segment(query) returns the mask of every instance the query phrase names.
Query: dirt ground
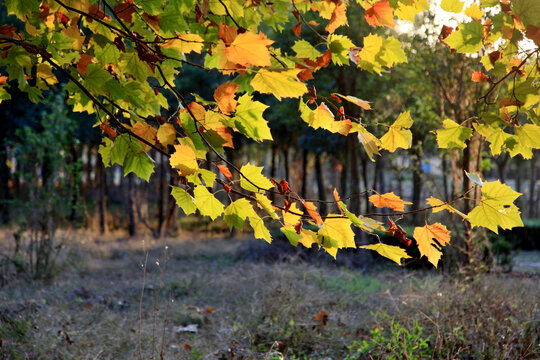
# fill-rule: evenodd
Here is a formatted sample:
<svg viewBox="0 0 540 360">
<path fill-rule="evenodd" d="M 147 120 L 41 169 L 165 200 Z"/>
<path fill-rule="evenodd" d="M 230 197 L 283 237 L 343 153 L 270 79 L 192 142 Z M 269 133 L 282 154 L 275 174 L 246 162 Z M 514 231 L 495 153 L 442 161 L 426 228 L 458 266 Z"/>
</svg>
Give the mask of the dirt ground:
<svg viewBox="0 0 540 360">
<path fill-rule="evenodd" d="M 82 231 L 67 234 L 58 274 L 50 281 L 27 282 L 14 278 L 0 289 L 0 359 L 368 359 L 372 358 L 511 359 L 540 358 L 540 277 L 527 273 L 493 273 L 445 276 L 435 270 L 411 271 L 386 263 L 363 268 L 350 268 L 328 261 L 307 262 L 291 257 L 268 262 L 255 253 L 266 247 L 264 241 L 247 238 L 211 238 L 195 233 L 157 240 L 147 237 L 128 239 L 122 235 L 97 236 Z M 4 233 L 3 244 L 9 243 L 9 233 Z"/>
</svg>

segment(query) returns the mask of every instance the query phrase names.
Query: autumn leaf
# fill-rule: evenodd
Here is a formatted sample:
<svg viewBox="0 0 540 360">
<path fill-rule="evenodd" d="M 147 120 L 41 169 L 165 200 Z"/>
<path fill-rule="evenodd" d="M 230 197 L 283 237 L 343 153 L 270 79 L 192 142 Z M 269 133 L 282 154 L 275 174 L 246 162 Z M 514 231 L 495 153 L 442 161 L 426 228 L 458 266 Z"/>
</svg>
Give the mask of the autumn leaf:
<svg viewBox="0 0 540 360">
<path fill-rule="evenodd" d="M 453 121 L 449 119 L 445 119 L 443 122 L 444 129 L 436 130 L 437 137 L 436 135 L 437 142 L 440 148 L 448 148 L 450 149 L 455 148 L 464 149 L 466 146 L 465 140 L 466 142 L 472 135 L 473 130 L 470 128 L 462 126 Z"/>
<path fill-rule="evenodd" d="M 298 80 L 297 75 L 302 71 L 301 69 L 287 70 L 271 70 L 261 69 L 256 74 L 250 84 L 254 90 L 263 93 L 273 94 L 279 101 L 283 97 L 299 97 L 307 92 L 307 86 Z"/>
<path fill-rule="evenodd" d="M 342 95 L 337 93 L 333 93 L 333 95 L 337 96 L 360 107 L 365 110 L 372 110 L 372 109 L 369 102 L 364 100 L 362 100 L 356 97 L 348 95 Z"/>
<path fill-rule="evenodd" d="M 370 7 L 366 9 L 365 13 L 365 17 L 368 24 L 372 26 L 388 26 L 392 28 L 394 27 L 393 12 L 394 11 L 390 4 L 387 0 L 380 0 L 375 3 Z"/>
<path fill-rule="evenodd" d="M 431 198 L 426 199 L 427 204 L 433 207 L 432 209 L 431 209 L 433 213 L 436 213 L 445 210 L 449 211 L 451 213 L 456 213 L 462 217 L 463 218 L 467 218 L 467 216 L 450 205 L 449 204 L 438 199 L 433 197 L 429 197 Z"/>
<path fill-rule="evenodd" d="M 213 96 L 217 103 L 219 108 L 223 114 L 229 115 L 235 111 L 238 104 L 238 102 L 235 98 L 235 94 L 239 86 L 238 84 L 231 84 L 231 81 L 227 81 L 229 82 L 224 83 L 217 87 L 215 91 Z"/>
<path fill-rule="evenodd" d="M 252 165 L 248 163 L 242 166 L 240 170 L 243 176 L 241 178 L 240 185 L 243 189 L 254 192 L 258 192 L 262 189 L 267 190 L 273 187 L 271 181 L 262 174 L 263 167 L 259 167 Z"/>
<path fill-rule="evenodd" d="M 310 216 L 316 223 L 317 225 L 321 225 L 323 222 L 319 214 L 318 213 L 316 206 L 311 202 L 304 202 L 306 201 L 302 202 L 303 205 Z"/>
<path fill-rule="evenodd" d="M 332 14 L 330 21 L 326 27 L 325 28 L 326 32 L 332 33 L 339 27 L 343 25 L 347 24 L 346 11 L 346 3 L 344 2 L 339 1 Z"/>
<path fill-rule="evenodd" d="M 171 194 L 175 200 L 177 205 L 184 211 L 185 215 L 191 214 L 195 212 L 197 208 L 195 205 L 193 197 L 183 189 L 175 186 L 171 186 L 172 190 L 171 189 Z"/>
<path fill-rule="evenodd" d="M 156 137 L 157 133 L 157 130 L 153 127 L 149 125 L 146 123 L 140 122 L 136 122 L 131 129 L 132 132 L 145 140 L 151 144 L 155 144 Z M 149 151 L 151 148 L 148 144 L 143 144 L 145 151 Z"/>
<path fill-rule="evenodd" d="M 413 204 L 410 202 L 406 202 L 392 192 L 380 195 L 376 194 L 369 196 L 369 201 L 376 207 L 381 208 L 388 207 L 396 211 L 404 211 L 404 205 Z"/>
<path fill-rule="evenodd" d="M 249 65 L 264 67 L 271 66 L 270 55 L 268 48 L 274 41 L 270 40 L 262 33 L 256 34 L 252 32 L 248 31 L 237 36 L 231 44 L 225 51 L 228 60 L 234 63 L 244 66 L 251 66 Z"/>
<path fill-rule="evenodd" d="M 426 224 L 424 227 L 416 227 L 413 235 L 417 242 L 421 256 L 426 256 L 429 262 L 433 264 L 436 268 L 442 254 L 442 252 L 438 246 L 444 246 L 450 242 L 450 232 L 446 227 L 446 226 L 439 223 L 435 223 L 431 225 Z M 432 240 L 437 240 L 438 244 Z"/>
<path fill-rule="evenodd" d="M 205 185 L 197 185 L 194 190 L 194 202 L 196 206 L 199 210 L 202 215 L 209 216 L 213 220 L 220 216 L 224 211 L 224 206 L 213 194 L 209 192 Z"/>
<path fill-rule="evenodd" d="M 489 77 L 486 76 L 483 72 L 477 71 L 472 74 L 471 80 L 474 82 L 487 82 L 489 81 Z"/>
<path fill-rule="evenodd" d="M 173 145 L 176 140 L 176 131 L 173 124 L 169 123 L 165 123 L 161 125 L 160 126 L 157 132 L 157 138 L 160 143 L 165 147 L 170 146 L 168 145 Z"/>
<path fill-rule="evenodd" d="M 401 260 L 411 258 L 406 252 L 405 250 L 397 246 L 394 246 L 381 243 L 373 244 L 361 246 L 358 247 L 361 248 L 375 251 L 381 255 L 395 262 L 400 265 L 402 265 Z"/>
<path fill-rule="evenodd" d="M 224 175 L 227 180 L 231 181 L 233 180 L 232 175 L 232 174 L 226 165 L 220 165 L 222 164 L 218 165 L 217 166 L 220 172 Z"/>
<path fill-rule="evenodd" d="M 401 114 L 395 122 L 391 125 L 386 133 L 382 136 L 380 140 L 382 148 L 386 149 L 391 152 L 393 152 L 398 148 L 402 148 L 406 149 L 410 148 L 412 140 L 412 134 L 410 130 L 409 130 L 412 125 L 413 121 L 410 115 L 410 111 L 408 111 Z"/>
<path fill-rule="evenodd" d="M 204 40 L 200 35 L 196 34 L 182 34 L 177 36 L 179 38 L 166 41 L 163 45 L 164 48 L 172 47 L 177 49 L 181 52 L 186 54 L 192 52 L 201 53 L 204 45 Z"/>
<path fill-rule="evenodd" d="M 172 167 L 179 170 L 179 175 L 184 176 L 189 175 L 195 173 L 199 168 L 194 150 L 190 146 L 186 145 L 174 145 L 175 151 L 171 156 L 170 161 Z"/>
</svg>

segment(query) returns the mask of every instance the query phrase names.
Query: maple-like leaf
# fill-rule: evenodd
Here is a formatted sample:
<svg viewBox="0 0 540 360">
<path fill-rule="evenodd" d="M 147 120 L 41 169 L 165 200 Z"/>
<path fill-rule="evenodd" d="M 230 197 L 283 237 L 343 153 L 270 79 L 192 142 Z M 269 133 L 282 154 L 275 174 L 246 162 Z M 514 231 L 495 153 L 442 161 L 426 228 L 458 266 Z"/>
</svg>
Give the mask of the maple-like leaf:
<svg viewBox="0 0 540 360">
<path fill-rule="evenodd" d="M 168 145 L 173 145 L 176 139 L 176 131 L 173 124 L 169 123 L 165 123 L 161 125 L 160 126 L 156 135 L 159 142 L 165 147 L 170 146 Z"/>
<path fill-rule="evenodd" d="M 340 201 L 338 204 L 340 208 L 349 219 L 353 225 L 357 226 L 363 230 L 368 232 L 372 232 L 376 230 L 380 231 L 384 231 L 384 227 L 382 223 L 374 219 L 362 216 L 361 215 L 357 216 L 349 211 L 344 203 Z"/>
<path fill-rule="evenodd" d="M 286 236 L 289 241 L 293 246 L 297 246 L 299 241 L 302 237 L 301 235 L 297 233 L 293 226 L 285 226 L 280 228 L 280 231 Z"/>
<path fill-rule="evenodd" d="M 382 194 L 374 194 L 369 197 L 369 201 L 376 207 L 381 208 L 388 207 L 396 211 L 404 211 L 404 205 L 413 204 L 410 202 L 406 202 L 392 192 L 388 193 Z"/>
<path fill-rule="evenodd" d="M 213 220 L 220 216 L 224 211 L 224 206 L 213 194 L 209 192 L 205 185 L 197 185 L 194 190 L 194 202 L 196 206 L 199 210 L 202 215 L 209 216 Z"/>
<path fill-rule="evenodd" d="M 540 127 L 534 124 L 523 124 L 525 125 L 518 126 L 514 129 L 519 140 L 520 144 L 535 149 L 540 149 Z"/>
<path fill-rule="evenodd" d="M 234 227 L 239 230 L 243 230 L 243 225 L 246 219 L 250 217 L 256 217 L 257 215 L 253 208 L 252 204 L 245 198 L 242 198 L 235 201 L 228 205 L 224 212 L 224 220 L 231 230 Z"/>
<path fill-rule="evenodd" d="M 462 126 L 453 121 L 449 119 L 443 121 L 444 129 L 437 130 L 437 141 L 440 148 L 457 148 L 464 149 L 466 145 L 465 141 L 469 139 L 472 135 L 472 129 L 467 127 Z"/>
<path fill-rule="evenodd" d="M 362 100 L 356 97 L 348 95 L 342 95 L 337 93 L 333 93 L 333 95 L 337 96 L 360 107 L 365 110 L 372 110 L 372 109 L 369 102 L 364 100 Z"/>
<path fill-rule="evenodd" d="M 258 34 L 248 31 L 238 35 L 231 44 L 230 46 L 225 49 L 227 59 L 233 63 L 239 64 L 243 66 L 247 66 L 254 65 L 252 66 L 266 67 L 271 66 L 269 47 L 274 41 L 268 39 L 265 35 L 261 33 Z"/>
<path fill-rule="evenodd" d="M 283 97 L 299 97 L 307 92 L 307 86 L 298 80 L 297 75 L 302 71 L 301 69 L 285 70 L 272 70 L 260 69 L 250 83 L 254 90 L 263 93 L 268 93 L 274 95 L 279 101 Z"/>
<path fill-rule="evenodd" d="M 301 220 L 301 216 L 295 214 L 302 214 L 301 210 L 297 207 L 296 203 L 292 203 L 287 212 L 283 211 L 282 213 L 283 219 L 284 224 L 288 226 L 294 226 Z"/>
<path fill-rule="evenodd" d="M 179 170 L 179 175 L 184 176 L 189 175 L 195 173 L 199 168 L 196 155 L 194 151 L 190 146 L 186 145 L 174 145 L 175 151 L 171 156 L 170 161 L 171 166 Z"/>
<path fill-rule="evenodd" d="M 365 17 L 368 24 L 372 26 L 388 26 L 392 28 L 394 27 L 394 22 L 393 18 L 394 14 L 394 9 L 390 5 L 389 0 L 382 0 L 375 2 L 372 6 L 367 8 L 365 12 Z"/>
<path fill-rule="evenodd" d="M 421 256 L 426 256 L 429 262 L 433 264 L 436 268 L 443 252 L 437 246 L 444 246 L 450 242 L 450 232 L 445 225 L 439 223 L 435 223 L 431 225 L 427 224 L 422 227 L 416 227 L 413 235 L 417 242 Z M 437 240 L 438 244 L 433 241 L 433 239 Z"/>
<path fill-rule="evenodd" d="M 487 82 L 489 79 L 483 72 L 479 71 L 472 73 L 472 75 L 471 80 L 474 82 Z"/>
<path fill-rule="evenodd" d="M 302 229 L 300 234 L 301 238 L 297 241 L 307 248 L 311 248 L 314 243 L 318 244 L 320 243 L 318 238 L 317 233 L 314 232 L 310 230 L 304 229 Z"/>
<path fill-rule="evenodd" d="M 193 197 L 183 189 L 175 186 L 171 186 L 172 190 L 171 189 L 171 194 L 175 200 L 177 205 L 184 211 L 185 215 L 189 215 L 195 212 L 197 208 L 195 205 Z"/>
<path fill-rule="evenodd" d="M 461 24 L 459 30 L 452 32 L 444 41 L 453 49 L 460 53 L 476 53 L 481 49 L 483 45 L 482 41 L 483 37 L 483 25 L 479 22 L 473 21 L 465 24 Z"/>
<path fill-rule="evenodd" d="M 265 225 L 263 220 L 257 215 L 253 216 L 250 216 L 249 219 L 250 225 L 254 231 L 254 234 L 255 238 L 263 239 L 270 243 L 272 242 L 272 237 L 269 231 Z"/>
<path fill-rule="evenodd" d="M 339 1 L 336 6 L 332 14 L 330 21 L 326 27 L 325 28 L 326 32 L 332 33 L 339 27 L 343 25 L 347 24 L 346 9 L 346 3 L 344 2 Z"/>
<path fill-rule="evenodd" d="M 239 105 L 237 106 L 235 115 L 233 119 L 236 128 L 242 133 L 248 137 L 257 141 L 268 140 L 272 140 L 272 136 L 267 122 L 263 117 L 263 113 L 269 106 L 257 101 L 253 101 L 251 95 L 245 94 L 238 99 Z"/>
<path fill-rule="evenodd" d="M 380 155 L 379 148 L 381 144 L 380 140 L 378 139 L 366 129 L 362 126 L 359 126 L 358 133 L 358 138 L 360 142 L 363 146 L 366 153 L 371 161 L 375 161 L 372 155 Z"/>
<path fill-rule="evenodd" d="M 244 189 L 249 191 L 258 192 L 262 189 L 267 190 L 273 187 L 272 182 L 262 174 L 263 167 L 259 167 L 252 165 L 248 163 L 248 164 L 243 165 L 240 171 L 243 175 L 240 182 L 240 186 Z"/>
<path fill-rule="evenodd" d="M 231 80 L 227 82 L 222 84 L 215 89 L 213 96 L 217 103 L 219 108 L 223 114 L 229 115 L 235 111 L 238 104 L 238 102 L 235 98 L 235 94 L 239 86 L 238 84 L 231 84 Z"/>
<path fill-rule="evenodd" d="M 401 113 L 398 118 L 390 127 L 387 132 L 382 136 L 380 140 L 382 148 L 386 149 L 391 152 L 393 152 L 398 148 L 402 148 L 406 149 L 410 148 L 412 140 L 412 134 L 409 129 L 412 125 L 413 121 L 410 115 L 410 111 L 406 111 L 408 112 Z"/>
<path fill-rule="evenodd" d="M 484 14 L 484 10 L 483 12 L 478 5 L 479 4 L 473 3 L 475 4 L 472 4 L 464 11 L 465 15 L 466 15 L 474 19 L 475 20 L 480 20 Z"/>
<path fill-rule="evenodd" d="M 463 10 L 464 2 L 457 0 L 442 0 L 441 5 L 440 5 L 442 9 L 448 12 L 459 13 Z"/>
<path fill-rule="evenodd" d="M 169 40 L 164 43 L 162 47 L 167 48 L 172 47 L 177 49 L 181 52 L 186 54 L 191 52 L 200 53 L 204 46 L 204 40 L 200 35 L 196 34 L 182 34 L 178 35 L 176 39 Z"/>
<path fill-rule="evenodd" d="M 406 259 L 411 258 L 406 252 L 405 250 L 400 247 L 396 246 L 389 245 L 381 243 L 374 244 L 359 246 L 361 248 L 375 251 L 381 255 L 395 262 L 400 265 L 402 265 L 402 259 Z"/>
<path fill-rule="evenodd" d="M 257 202 L 261 208 L 265 210 L 271 217 L 271 218 L 275 220 L 279 219 L 279 218 L 274 208 L 270 199 L 269 199 L 264 195 L 260 193 L 256 193 L 256 196 Z"/>
<path fill-rule="evenodd" d="M 136 122 L 131 129 L 131 131 L 151 144 L 155 144 L 156 137 L 157 133 L 157 130 L 153 127 L 149 125 L 146 123 L 140 122 Z M 149 151 L 151 148 L 150 146 L 146 144 L 141 144 L 145 147 L 145 151 Z"/>
</svg>

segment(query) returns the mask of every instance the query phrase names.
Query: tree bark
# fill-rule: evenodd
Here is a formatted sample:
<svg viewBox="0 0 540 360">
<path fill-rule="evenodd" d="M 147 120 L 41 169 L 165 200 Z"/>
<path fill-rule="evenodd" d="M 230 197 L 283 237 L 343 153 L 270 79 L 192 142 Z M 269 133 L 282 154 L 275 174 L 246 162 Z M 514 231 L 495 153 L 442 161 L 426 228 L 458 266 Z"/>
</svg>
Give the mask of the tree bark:
<svg viewBox="0 0 540 360">
<path fill-rule="evenodd" d="M 128 217 L 128 232 L 131 237 L 136 235 L 135 213 L 134 202 L 134 175 L 135 174 L 131 173 L 126 176 L 127 178 L 127 191 L 125 192 L 126 200 L 125 202 L 126 206 L 126 210 Z"/>
<path fill-rule="evenodd" d="M 303 148 L 302 153 L 302 177 L 301 192 L 301 196 L 302 198 L 306 198 L 307 184 L 307 170 L 308 154 L 308 150 Z"/>
<path fill-rule="evenodd" d="M 533 156 L 530 161 L 531 169 L 531 174 L 529 186 L 529 201 L 528 212 L 529 218 L 536 218 L 536 212 L 537 206 L 536 201 L 535 190 L 537 178 L 537 172 L 536 159 L 535 154 L 533 149 Z"/>
<path fill-rule="evenodd" d="M 158 227 L 157 232 L 160 238 L 163 234 L 165 219 L 165 199 L 167 199 L 166 173 L 165 160 L 165 156 L 162 154 L 160 154 L 159 178 L 158 193 Z"/>
<path fill-rule="evenodd" d="M 107 227 L 106 218 L 107 214 L 106 199 L 106 170 L 100 158 L 97 162 L 97 170 L 99 178 L 98 197 L 99 224 L 100 232 L 101 236 L 107 232 Z"/>
<path fill-rule="evenodd" d="M 348 167 L 350 170 L 350 194 L 354 197 L 351 199 L 350 206 L 351 212 L 358 214 L 360 211 L 360 200 L 359 196 L 354 196 L 360 192 L 360 177 L 358 169 L 358 155 L 357 142 L 355 134 L 349 134 L 346 139 L 347 143 L 347 151 L 350 162 L 348 163 Z"/>
<path fill-rule="evenodd" d="M 10 190 L 9 184 L 10 176 L 10 170 L 7 164 L 7 146 L 5 142 L 2 142 L 0 149 L 0 224 L 7 224 L 10 219 Z"/>
<path fill-rule="evenodd" d="M 319 200 L 324 201 L 326 201 L 326 191 L 324 183 L 322 166 L 320 153 L 316 153 L 315 158 L 316 182 L 317 180 L 318 194 Z M 321 215 L 326 215 L 326 204 L 321 202 L 320 207 L 320 211 Z"/>
</svg>

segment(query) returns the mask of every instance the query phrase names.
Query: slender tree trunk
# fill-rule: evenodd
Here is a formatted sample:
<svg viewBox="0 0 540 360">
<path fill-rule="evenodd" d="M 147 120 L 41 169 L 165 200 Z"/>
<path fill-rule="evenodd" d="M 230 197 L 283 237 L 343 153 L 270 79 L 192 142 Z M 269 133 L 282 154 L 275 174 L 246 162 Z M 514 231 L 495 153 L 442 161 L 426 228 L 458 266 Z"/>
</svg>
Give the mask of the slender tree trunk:
<svg viewBox="0 0 540 360">
<path fill-rule="evenodd" d="M 368 179 L 368 167 L 367 156 L 363 153 L 361 157 L 362 173 L 362 178 L 364 186 L 364 191 L 365 213 L 369 213 L 370 209 L 369 196 L 370 195 L 368 191 L 369 190 Z"/>
<path fill-rule="evenodd" d="M 290 177 L 289 166 L 289 149 L 288 147 L 284 147 L 282 151 L 283 156 L 284 164 L 285 177 L 286 181 L 290 181 L 289 175 Z"/>
<path fill-rule="evenodd" d="M 271 150 L 271 160 L 270 173 L 270 177 L 274 179 L 276 178 L 276 172 L 277 164 L 276 166 L 277 160 L 276 162 L 277 154 L 277 145 L 274 143 L 272 143 Z M 275 195 L 274 193 L 270 193 L 269 197 L 272 202 L 275 200 Z"/>
<path fill-rule="evenodd" d="M 413 205 L 412 206 L 413 210 L 419 209 L 420 205 L 423 183 L 423 175 L 421 167 L 421 160 L 422 156 L 421 151 L 422 151 L 417 142 L 415 146 L 413 146 L 412 153 L 412 160 L 413 164 L 412 169 L 412 178 L 413 184 L 412 201 Z M 419 213 L 413 213 L 411 219 L 411 220 L 414 225 L 420 225 L 419 217 Z"/>
<path fill-rule="evenodd" d="M 535 192 L 537 177 L 537 170 L 535 153 L 533 151 L 533 156 L 530 162 L 531 170 L 531 174 L 529 186 L 529 207 L 528 212 L 529 218 L 536 218 L 536 210 L 537 208 Z"/>
<path fill-rule="evenodd" d="M 7 224 L 10 219 L 10 206 L 9 202 L 10 198 L 10 189 L 9 185 L 10 175 L 10 170 L 7 164 L 7 146 L 3 140 L 0 149 L 0 224 Z"/>
<path fill-rule="evenodd" d="M 128 231 L 130 236 L 132 237 L 136 235 L 135 213 L 134 200 L 134 175 L 135 174 L 131 173 L 126 176 L 127 180 L 127 190 L 125 195 L 126 197 L 126 207 L 128 218 Z"/>
<path fill-rule="evenodd" d="M 302 198 L 306 198 L 307 183 L 307 170 L 308 154 L 308 150 L 303 148 L 302 153 L 302 177 L 301 192 L 301 196 Z"/>
<path fill-rule="evenodd" d="M 323 176 L 323 172 L 320 153 L 316 153 L 315 158 L 316 182 L 317 180 L 318 194 L 319 200 L 324 201 L 326 200 L 326 194 Z M 320 211 L 321 215 L 326 215 L 326 205 L 325 203 L 321 203 L 320 207 Z"/>
<path fill-rule="evenodd" d="M 159 177 L 158 194 L 158 227 L 157 232 L 161 238 L 162 234 L 163 236 L 163 232 L 165 220 L 165 199 L 167 199 L 167 195 L 166 186 L 167 181 L 166 177 L 165 156 L 160 153 Z"/>
<path fill-rule="evenodd" d="M 98 159 L 97 164 L 97 171 L 99 176 L 98 199 L 99 221 L 100 234 L 104 235 L 107 231 L 106 217 L 107 213 L 106 200 L 106 169 L 105 169 L 102 161 Z"/>
<path fill-rule="evenodd" d="M 441 158 L 442 166 L 442 171 L 443 189 L 444 201 L 446 201 L 450 200 L 450 197 L 448 185 L 448 169 L 447 156 L 444 152 Z"/>
<path fill-rule="evenodd" d="M 522 164 L 523 162 L 521 157 L 517 156 L 515 158 L 516 167 L 516 171 L 514 172 L 514 176 L 516 184 L 516 190 L 518 193 L 522 193 L 522 175 L 523 177 Z M 520 209 L 521 207 L 521 203 L 522 201 L 520 196 L 516 200 L 516 204 Z"/>
<path fill-rule="evenodd" d="M 167 231 L 175 232 L 177 229 L 177 223 L 176 223 L 178 207 L 175 200 L 169 192 L 167 197 L 168 199 L 168 208 L 166 220 L 166 224 L 165 226 Z M 169 175 L 169 185 L 174 186 L 176 185 L 175 179 L 172 173 L 168 171 Z"/>
<path fill-rule="evenodd" d="M 358 169 L 358 155 L 357 142 L 355 134 L 349 134 L 346 139 L 347 143 L 347 151 L 350 162 L 348 164 L 350 171 L 351 176 L 350 177 L 351 182 L 350 185 L 350 195 L 354 195 L 350 202 L 351 211 L 357 215 L 360 211 L 360 200 L 359 196 L 354 196 L 360 192 L 360 177 Z"/>
</svg>

